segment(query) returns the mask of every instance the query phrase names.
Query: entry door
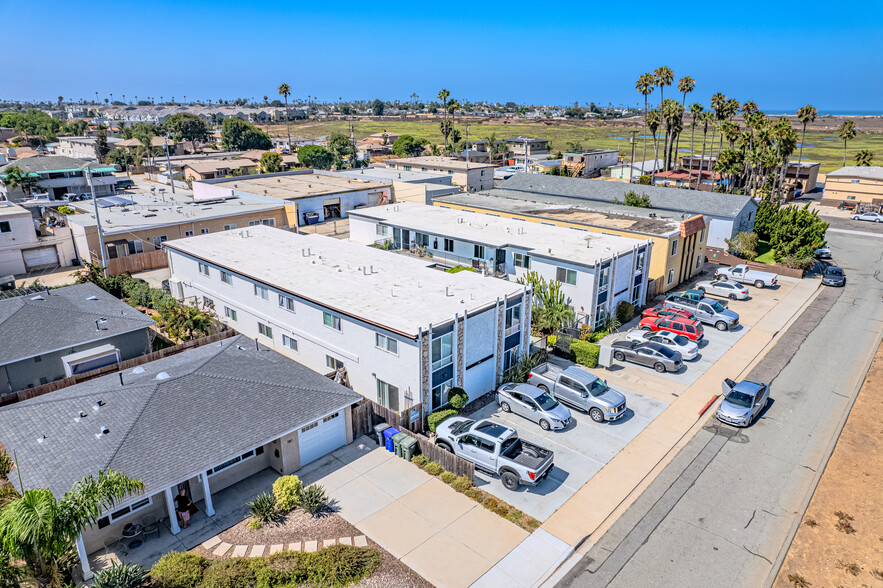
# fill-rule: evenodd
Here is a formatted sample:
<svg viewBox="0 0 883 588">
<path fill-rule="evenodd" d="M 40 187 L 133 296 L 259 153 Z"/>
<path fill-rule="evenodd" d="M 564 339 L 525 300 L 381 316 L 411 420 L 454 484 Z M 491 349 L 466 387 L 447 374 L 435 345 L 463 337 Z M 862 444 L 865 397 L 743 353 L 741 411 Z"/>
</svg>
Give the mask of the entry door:
<svg viewBox="0 0 883 588">
<path fill-rule="evenodd" d="M 395 227 L 393 229 L 393 244 L 396 249 L 402 249 L 402 229 Z"/>
<path fill-rule="evenodd" d="M 402 239 L 401 248 L 404 249 L 410 249 L 410 231 L 404 229 L 402 230 L 401 241 Z"/>
<path fill-rule="evenodd" d="M 189 480 L 185 480 L 177 485 L 177 490 L 176 497 L 182 489 L 185 490 L 185 494 L 188 498 L 192 500 L 191 491 L 190 487 Z"/>
<path fill-rule="evenodd" d="M 506 250 L 503 248 L 497 248 L 496 251 L 496 257 L 495 262 L 497 266 L 503 265 L 505 268 L 506 258 Z"/>
<path fill-rule="evenodd" d="M 301 467 L 344 445 L 346 441 L 345 416 L 343 410 L 323 418 L 300 429 L 298 433 L 298 439 L 300 455 L 300 463 Z"/>
</svg>

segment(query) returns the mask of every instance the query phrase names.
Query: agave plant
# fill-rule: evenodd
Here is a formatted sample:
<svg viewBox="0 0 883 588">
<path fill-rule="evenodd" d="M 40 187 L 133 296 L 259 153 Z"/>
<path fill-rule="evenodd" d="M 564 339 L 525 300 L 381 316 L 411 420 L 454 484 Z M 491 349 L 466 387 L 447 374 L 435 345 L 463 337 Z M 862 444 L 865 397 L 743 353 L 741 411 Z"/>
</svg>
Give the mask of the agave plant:
<svg viewBox="0 0 883 588">
<path fill-rule="evenodd" d="M 247 503 L 250 515 L 256 520 L 263 523 L 275 521 L 278 513 L 275 497 L 270 492 L 265 492 L 258 495 L 251 501 Z"/>
<path fill-rule="evenodd" d="M 311 484 L 303 489 L 300 499 L 300 507 L 312 515 L 315 515 L 326 508 L 328 505 L 328 500 L 324 488 L 316 484 Z"/>
<path fill-rule="evenodd" d="M 137 564 L 133 564 L 121 563 L 114 561 L 111 567 L 106 569 L 95 571 L 93 588 L 145 588 L 148 584 L 148 572 Z"/>
</svg>

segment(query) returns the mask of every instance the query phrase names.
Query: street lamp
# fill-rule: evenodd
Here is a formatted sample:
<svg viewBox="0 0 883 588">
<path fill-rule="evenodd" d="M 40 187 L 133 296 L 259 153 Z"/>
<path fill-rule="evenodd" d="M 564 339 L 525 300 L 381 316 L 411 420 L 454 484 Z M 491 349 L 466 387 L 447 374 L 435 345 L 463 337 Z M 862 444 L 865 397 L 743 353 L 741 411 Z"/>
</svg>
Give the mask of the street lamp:
<svg viewBox="0 0 883 588">
<path fill-rule="evenodd" d="M 170 158 L 168 143 L 168 135 L 164 139 L 164 146 L 167 158 L 167 171 L 173 195 L 175 194 L 175 190 L 173 174 Z"/>
<path fill-rule="evenodd" d="M 85 170 L 92 197 L 97 229 L 98 233 L 104 277 L 108 277 L 107 262 L 104 237 L 99 215 L 99 210 L 96 197 L 91 169 L 91 162 L 81 167 L 80 170 Z"/>
</svg>

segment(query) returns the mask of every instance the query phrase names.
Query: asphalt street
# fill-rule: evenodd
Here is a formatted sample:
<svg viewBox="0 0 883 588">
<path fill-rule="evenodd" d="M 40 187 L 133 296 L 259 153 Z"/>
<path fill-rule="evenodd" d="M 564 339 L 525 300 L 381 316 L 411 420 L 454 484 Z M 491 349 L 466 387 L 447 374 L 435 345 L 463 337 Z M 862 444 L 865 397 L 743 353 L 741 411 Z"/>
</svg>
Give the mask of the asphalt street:
<svg viewBox="0 0 883 588">
<path fill-rule="evenodd" d="M 561 582 L 559 586 L 755 587 L 764 585 L 784 547 L 821 470 L 883 333 L 883 231 L 869 223 L 835 219 L 827 239 L 834 252 L 834 263 L 846 269 L 848 280 L 845 289 L 824 289 L 752 372 L 749 377 L 771 382 L 771 404 L 752 427 L 740 430 L 720 424 L 713 416 L 642 495 Z"/>
</svg>

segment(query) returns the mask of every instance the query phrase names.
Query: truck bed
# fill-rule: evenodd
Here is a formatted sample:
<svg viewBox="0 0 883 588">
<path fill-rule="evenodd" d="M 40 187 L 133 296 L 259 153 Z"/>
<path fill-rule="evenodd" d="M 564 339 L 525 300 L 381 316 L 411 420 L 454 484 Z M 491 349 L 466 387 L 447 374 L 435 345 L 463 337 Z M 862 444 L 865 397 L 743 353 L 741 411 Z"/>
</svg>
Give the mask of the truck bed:
<svg viewBox="0 0 883 588">
<path fill-rule="evenodd" d="M 553 452 L 520 439 L 519 439 L 504 451 L 501 455 L 531 470 L 538 471 L 547 461 L 551 460 Z"/>
<path fill-rule="evenodd" d="M 535 374 L 551 380 L 556 381 L 559 374 L 564 371 L 565 368 L 548 361 L 538 366 L 531 371 Z"/>
</svg>

